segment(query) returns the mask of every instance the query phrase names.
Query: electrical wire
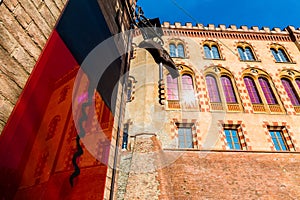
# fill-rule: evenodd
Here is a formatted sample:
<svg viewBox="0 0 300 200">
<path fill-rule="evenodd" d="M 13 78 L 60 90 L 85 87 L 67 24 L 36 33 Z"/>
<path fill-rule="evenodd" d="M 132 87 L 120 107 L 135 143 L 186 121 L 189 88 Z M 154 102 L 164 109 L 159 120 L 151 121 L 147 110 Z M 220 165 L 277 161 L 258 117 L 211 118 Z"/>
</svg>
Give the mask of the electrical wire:
<svg viewBox="0 0 300 200">
<path fill-rule="evenodd" d="M 175 1 L 177 0 L 170 0 L 173 4 L 185 14 L 193 20 L 196 24 L 200 24 L 195 17 L 194 17 L 186 10 L 180 5 Z M 235 55 L 237 54 L 225 44 L 217 37 L 216 38 L 217 40 Z"/>
</svg>

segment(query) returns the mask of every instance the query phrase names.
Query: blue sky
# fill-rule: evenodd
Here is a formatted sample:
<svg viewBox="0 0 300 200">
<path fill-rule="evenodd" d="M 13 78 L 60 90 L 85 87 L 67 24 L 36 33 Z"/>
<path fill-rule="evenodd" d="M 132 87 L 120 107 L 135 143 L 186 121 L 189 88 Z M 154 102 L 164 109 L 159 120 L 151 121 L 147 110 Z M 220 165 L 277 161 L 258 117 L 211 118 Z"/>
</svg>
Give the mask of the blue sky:
<svg viewBox="0 0 300 200">
<path fill-rule="evenodd" d="M 235 0 L 229 0 L 225 1 L 217 0 L 138 0 L 137 4 L 142 7 L 147 18 L 152 18 L 159 17 L 161 22 L 167 21 L 171 23 L 178 22 L 184 23 L 189 21 L 196 25 L 196 22 L 201 23 L 205 25 L 210 24 L 216 24 L 214 25 L 224 24 L 227 26 L 233 24 L 239 27 L 242 25 L 263 27 L 264 26 L 272 28 L 277 27 L 282 29 L 290 25 L 300 29 L 300 0 L 248 0 L 241 1 Z M 175 5 L 174 1 L 188 13 L 187 14 Z"/>
</svg>

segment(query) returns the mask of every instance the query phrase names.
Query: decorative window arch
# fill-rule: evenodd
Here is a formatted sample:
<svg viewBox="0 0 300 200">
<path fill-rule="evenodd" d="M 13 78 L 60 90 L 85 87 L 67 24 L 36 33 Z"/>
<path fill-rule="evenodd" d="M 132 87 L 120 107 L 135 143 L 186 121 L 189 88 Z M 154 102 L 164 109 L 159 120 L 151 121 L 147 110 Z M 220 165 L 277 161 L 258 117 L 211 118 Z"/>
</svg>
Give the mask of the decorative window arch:
<svg viewBox="0 0 300 200">
<path fill-rule="evenodd" d="M 239 43 L 237 46 L 238 51 L 240 58 L 241 61 L 253 61 L 257 60 L 253 52 L 253 49 L 249 44 L 245 43 Z"/>
<path fill-rule="evenodd" d="M 282 113 L 284 109 L 282 104 L 279 100 L 279 97 L 275 89 L 275 87 L 269 75 L 265 72 L 261 70 L 252 68 L 249 68 L 244 71 L 243 79 L 251 102 L 253 107 L 254 112 L 265 112 L 278 113 Z"/>
<path fill-rule="evenodd" d="M 291 62 L 291 60 L 286 50 L 283 46 L 276 44 L 272 44 L 270 48 L 271 51 L 273 56 L 277 63 L 278 62 Z"/>
<path fill-rule="evenodd" d="M 214 66 L 216 67 L 212 67 L 208 68 L 205 72 L 205 75 L 206 85 L 210 100 L 211 104 L 211 109 L 214 110 L 224 110 L 225 107 L 227 111 L 241 111 L 242 109 L 241 102 L 239 97 L 237 94 L 237 89 L 234 83 L 233 75 L 227 70 L 224 68 L 218 67 Z"/>
<path fill-rule="evenodd" d="M 212 41 L 206 41 L 203 43 L 204 55 L 206 59 L 221 59 L 221 56 L 219 46 L 216 42 Z"/>
<path fill-rule="evenodd" d="M 281 82 L 296 112 L 296 113 L 300 113 L 300 72 L 293 70 L 283 70 L 280 74 Z"/>
<path fill-rule="evenodd" d="M 173 57 L 185 58 L 185 50 L 184 46 L 182 42 L 172 42 L 169 44 L 170 56 Z"/>
<path fill-rule="evenodd" d="M 195 89 L 194 72 L 189 68 L 185 66 L 180 66 L 181 70 L 180 71 L 180 76 L 177 78 L 173 79 L 169 73 L 166 77 L 167 97 L 168 108 L 173 109 L 179 109 L 183 108 L 188 109 L 194 109 L 198 108 L 197 104 L 198 106 L 197 100 L 195 96 Z"/>
</svg>

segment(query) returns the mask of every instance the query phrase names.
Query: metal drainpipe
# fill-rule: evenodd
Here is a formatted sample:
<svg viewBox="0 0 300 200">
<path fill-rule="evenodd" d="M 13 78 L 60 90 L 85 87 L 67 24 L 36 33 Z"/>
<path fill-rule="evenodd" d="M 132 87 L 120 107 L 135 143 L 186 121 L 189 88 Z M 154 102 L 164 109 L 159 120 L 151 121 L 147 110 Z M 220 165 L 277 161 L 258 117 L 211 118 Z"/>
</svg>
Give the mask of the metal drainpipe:
<svg viewBox="0 0 300 200">
<path fill-rule="evenodd" d="M 123 85 L 122 89 L 121 98 L 119 115 L 116 142 L 115 150 L 113 167 L 112 172 L 112 178 L 110 194 L 110 200 L 113 200 L 114 196 L 114 190 L 115 182 L 116 170 L 118 159 L 118 151 L 120 136 L 121 127 L 123 126 L 122 122 L 123 108 L 121 108 L 124 102 L 124 93 L 126 94 L 128 94 L 123 91 L 126 89 L 126 84 L 125 80 L 127 80 L 128 75 L 124 76 L 124 77 L 122 85 Z M 127 47 L 127 52 L 130 52 L 132 39 L 132 24 L 130 27 L 128 40 Z M 125 66 L 124 69 L 124 74 L 126 74 L 126 72 L 129 72 L 129 67 L 130 53 L 127 53 Z"/>
</svg>

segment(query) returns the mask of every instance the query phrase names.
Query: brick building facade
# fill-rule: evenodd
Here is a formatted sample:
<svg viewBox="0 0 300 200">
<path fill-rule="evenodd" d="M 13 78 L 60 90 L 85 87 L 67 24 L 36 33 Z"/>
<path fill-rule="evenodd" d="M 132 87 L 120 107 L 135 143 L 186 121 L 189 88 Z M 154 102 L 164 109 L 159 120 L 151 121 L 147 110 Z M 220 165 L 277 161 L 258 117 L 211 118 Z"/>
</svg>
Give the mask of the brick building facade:
<svg viewBox="0 0 300 200">
<path fill-rule="evenodd" d="M 212 25 L 204 26 L 200 24 L 194 26 L 190 23 L 183 25 L 179 23 L 163 23 L 164 48 L 168 50 L 179 68 L 180 76 L 176 79 L 172 79 L 167 69 L 163 69 L 161 82 L 159 68 L 147 50 L 136 48 L 131 62 L 130 83 L 128 89 L 128 101 L 126 105 L 125 134 L 120 165 L 118 199 L 135 199 L 300 199 L 300 189 L 298 183 L 300 179 L 299 147 L 300 135 L 299 121 L 300 105 L 300 50 L 299 46 L 300 30 L 290 26 L 283 30 L 243 26 L 239 28 L 233 25 L 227 27 L 223 25 L 216 27 Z M 133 42 L 138 45 L 142 39 L 140 34 L 137 30 Z"/>
<path fill-rule="evenodd" d="M 189 22 L 185 25 L 164 23 L 163 30 L 164 48 L 168 50 L 179 69 L 180 75 L 177 79 L 169 78 L 167 69 L 163 69 L 163 79 L 159 88 L 159 68 L 149 53 L 144 49 L 137 48 L 132 52 L 128 82 L 126 86 L 127 100 L 125 118 L 122 122 L 125 95 L 121 94 L 124 89 L 122 84 L 117 85 L 117 97 L 113 114 L 109 109 L 97 90 L 93 96 L 96 109 L 86 109 L 90 117 L 86 123 L 94 127 L 95 122 L 100 124 L 105 138 L 91 138 L 91 145 L 82 145 L 85 153 L 78 161 L 82 173 L 74 180 L 74 186 L 70 187 L 69 178 L 73 171 L 72 158 L 77 148 L 75 140 L 78 133 L 72 114 L 71 100 L 74 83 L 81 64 L 69 54 L 49 60 L 39 54 L 66 51 L 67 41 L 62 42 L 61 36 L 51 31 L 57 27 L 57 21 L 66 8 L 67 2 L 62 0 L 35 1 L 4 1 L 0 8 L 1 13 L 0 34 L 1 90 L 0 131 L 11 117 L 0 138 L 0 199 L 191 199 L 300 199 L 299 145 L 300 137 L 298 124 L 300 109 L 300 30 L 289 26 L 285 30 L 253 27 L 201 25 L 193 26 Z M 100 36 L 107 37 L 130 28 L 130 11 L 133 1 L 101 1 L 93 1 L 103 17 Z M 121 76 L 127 71 L 129 58 L 127 54 L 120 59 Z M 87 86 L 81 83 L 73 92 L 83 98 L 76 105 L 79 109 L 86 96 L 80 92 Z M 133 45 L 137 46 L 142 40 L 140 32 L 136 30 Z M 41 95 L 32 93 L 28 101 L 28 90 L 38 86 L 37 91 L 46 91 Z M 33 96 L 43 96 L 42 106 L 31 102 Z M 118 163 L 115 145 L 119 143 L 123 149 Z M 26 102 L 27 111 L 22 104 L 17 105 L 11 116 L 12 111 L 22 91 L 20 102 Z M 54 69 L 62 69 L 63 69 L 57 76 Z M 86 76 L 82 74 L 80 81 L 85 82 Z M 56 41 L 54 47 L 45 44 Z M 43 71 L 39 64 L 49 68 Z M 117 125 L 125 123 L 122 129 Z M 119 137 L 123 135 L 123 144 Z M 36 107 L 40 109 L 29 110 Z"/>
</svg>

